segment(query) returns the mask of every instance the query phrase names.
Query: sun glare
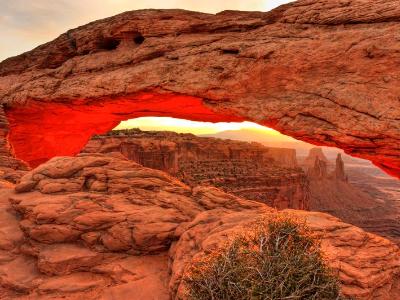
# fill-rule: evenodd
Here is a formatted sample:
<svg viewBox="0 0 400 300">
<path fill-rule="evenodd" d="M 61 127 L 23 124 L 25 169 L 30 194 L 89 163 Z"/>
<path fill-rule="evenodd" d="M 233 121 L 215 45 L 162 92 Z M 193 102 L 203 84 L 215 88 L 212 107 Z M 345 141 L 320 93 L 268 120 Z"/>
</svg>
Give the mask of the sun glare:
<svg viewBox="0 0 400 300">
<path fill-rule="evenodd" d="M 139 128 L 143 130 L 162 130 L 173 131 L 181 133 L 206 134 L 213 134 L 224 131 L 233 130 L 249 129 L 264 132 L 271 135 L 279 135 L 280 133 L 272 129 L 250 122 L 221 122 L 217 123 L 205 122 L 200 122 L 168 117 L 139 117 L 141 118 L 131 119 L 126 121 L 122 121 L 115 129 Z"/>
</svg>

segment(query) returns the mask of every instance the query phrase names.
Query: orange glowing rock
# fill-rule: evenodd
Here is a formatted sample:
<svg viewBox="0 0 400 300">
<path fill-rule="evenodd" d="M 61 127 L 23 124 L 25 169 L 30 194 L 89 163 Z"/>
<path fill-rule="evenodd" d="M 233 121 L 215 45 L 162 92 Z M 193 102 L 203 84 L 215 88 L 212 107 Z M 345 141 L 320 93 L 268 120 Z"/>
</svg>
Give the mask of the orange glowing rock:
<svg viewBox="0 0 400 300">
<path fill-rule="evenodd" d="M 76 101 L 67 104 L 50 102 L 51 103 L 33 102 L 26 106 L 21 106 L 7 111 L 7 117 L 10 123 L 9 140 L 13 146 L 14 152 L 17 157 L 29 163 L 30 167 L 35 167 L 55 156 L 68 156 L 77 154 L 94 134 L 104 133 L 114 128 L 123 120 L 146 116 L 170 116 L 183 119 L 214 122 L 226 121 L 231 122 L 243 121 L 243 119 L 228 113 L 224 114 L 214 112 L 203 105 L 201 100 L 194 97 L 171 94 L 141 94 L 133 99 L 98 101 L 92 103 Z"/>
</svg>

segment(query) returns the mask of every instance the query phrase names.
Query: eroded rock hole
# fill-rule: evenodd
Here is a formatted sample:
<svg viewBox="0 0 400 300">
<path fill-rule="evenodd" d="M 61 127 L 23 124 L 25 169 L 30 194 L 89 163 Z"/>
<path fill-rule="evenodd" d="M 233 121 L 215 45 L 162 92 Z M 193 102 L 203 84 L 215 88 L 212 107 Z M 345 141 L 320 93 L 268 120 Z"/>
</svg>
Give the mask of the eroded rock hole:
<svg viewBox="0 0 400 300">
<path fill-rule="evenodd" d="M 240 51 L 237 49 L 222 49 L 222 53 L 224 54 L 228 54 L 235 55 L 239 54 Z"/>
<path fill-rule="evenodd" d="M 121 41 L 115 38 L 103 38 L 98 41 L 98 48 L 102 50 L 106 50 L 109 51 L 117 49 Z"/>
<path fill-rule="evenodd" d="M 133 39 L 134 43 L 138 45 L 142 44 L 145 40 L 145 39 L 141 34 L 137 34 Z"/>
</svg>

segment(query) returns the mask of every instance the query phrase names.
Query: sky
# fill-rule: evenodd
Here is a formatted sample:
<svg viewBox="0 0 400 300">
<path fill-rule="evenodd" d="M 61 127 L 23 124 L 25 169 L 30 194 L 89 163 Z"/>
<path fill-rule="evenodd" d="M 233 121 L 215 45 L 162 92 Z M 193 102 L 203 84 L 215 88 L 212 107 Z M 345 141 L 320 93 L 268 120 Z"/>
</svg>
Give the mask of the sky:
<svg viewBox="0 0 400 300">
<path fill-rule="evenodd" d="M 2 38 L 0 45 L 0 62 L 8 57 L 17 55 L 30 50 L 39 45 L 49 41 L 55 38 L 68 30 L 95 20 L 111 16 L 125 11 L 148 8 L 179 8 L 210 13 L 215 13 L 224 10 L 268 11 L 282 4 L 290 2 L 290 0 L 0 0 L 0 31 Z"/>
<path fill-rule="evenodd" d="M 160 130 L 161 127 L 164 130 L 173 131 L 181 133 L 185 133 L 189 132 L 197 134 L 213 134 L 224 131 L 233 130 L 250 129 L 272 135 L 278 135 L 279 133 L 269 128 L 250 122 L 239 122 L 241 123 L 233 122 L 222 122 L 216 123 L 191 121 L 166 117 L 142 117 L 121 122 L 115 129 L 135 128 L 139 128 L 143 130 Z"/>
<path fill-rule="evenodd" d="M 290 2 L 292 0 L 0 0 L 0 31 L 2 38 L 0 45 L 0 61 L 32 49 L 57 37 L 68 30 L 95 20 L 107 17 L 130 10 L 150 8 L 178 8 L 209 13 L 215 13 L 225 10 L 268 11 L 282 4 Z M 133 127 L 138 127 L 145 130 L 170 130 L 182 132 L 191 132 L 197 134 L 203 134 L 214 133 L 226 130 L 237 130 L 243 128 L 252 128 L 256 130 L 264 130 L 269 134 L 276 134 L 276 132 L 252 123 L 221 123 L 217 124 L 196 122 L 166 118 L 140 118 L 121 123 L 118 128 Z"/>
</svg>

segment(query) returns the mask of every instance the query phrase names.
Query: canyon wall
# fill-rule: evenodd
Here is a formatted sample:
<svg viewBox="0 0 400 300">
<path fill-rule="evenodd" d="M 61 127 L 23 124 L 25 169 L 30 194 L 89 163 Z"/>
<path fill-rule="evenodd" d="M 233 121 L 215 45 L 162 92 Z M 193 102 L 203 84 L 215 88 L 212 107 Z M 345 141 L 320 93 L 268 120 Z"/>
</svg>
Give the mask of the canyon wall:
<svg viewBox="0 0 400 300">
<path fill-rule="evenodd" d="M 106 135 L 94 136 L 81 152 L 98 153 L 119 152 L 129 159 L 148 167 L 165 171 L 189 185 L 194 186 L 199 184 L 215 186 L 241 197 L 260 201 L 277 208 L 282 209 L 286 208 L 307 209 L 309 200 L 308 187 L 308 181 L 303 171 L 297 167 L 296 151 L 292 149 L 276 148 L 269 148 L 255 142 L 251 143 L 245 142 L 212 138 L 198 137 L 192 134 L 179 134 L 172 132 L 141 131 L 137 129 L 113 131 Z"/>
<path fill-rule="evenodd" d="M 300 163 L 306 171 L 309 179 L 310 195 L 310 210 L 328 213 L 363 229 L 380 235 L 390 239 L 400 245 L 400 227 L 399 218 L 400 212 L 397 201 L 393 201 L 389 199 L 375 199 L 375 198 L 349 182 L 345 169 L 346 167 L 339 152 L 335 161 L 328 161 L 320 148 L 313 148 L 306 159 Z M 314 160 L 314 164 L 310 163 Z"/>
<path fill-rule="evenodd" d="M 400 46 L 396 41 L 400 26 L 400 0 L 298 0 L 268 12 L 245 12 L 225 11 L 215 15 L 181 10 L 143 10 L 127 12 L 70 30 L 52 41 L 21 55 L 7 59 L 0 63 L 0 103 L 5 105 L 10 126 L 9 140 L 17 156 L 35 166 L 54 156 L 77 154 L 93 134 L 108 132 L 122 120 L 143 116 L 166 116 L 205 121 L 252 121 L 275 129 L 285 134 L 307 142 L 341 148 L 348 154 L 370 160 L 390 174 L 400 177 L 400 108 L 399 104 L 400 84 L 399 72 Z"/>
</svg>

